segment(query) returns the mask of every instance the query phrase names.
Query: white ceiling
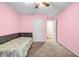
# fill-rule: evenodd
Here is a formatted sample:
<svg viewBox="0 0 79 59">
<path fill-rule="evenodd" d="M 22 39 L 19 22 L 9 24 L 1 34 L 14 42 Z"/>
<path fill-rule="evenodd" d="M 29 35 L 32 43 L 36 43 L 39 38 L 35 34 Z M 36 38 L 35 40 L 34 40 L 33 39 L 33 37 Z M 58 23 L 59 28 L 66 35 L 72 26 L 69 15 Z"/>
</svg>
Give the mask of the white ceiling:
<svg viewBox="0 0 79 59">
<path fill-rule="evenodd" d="M 48 7 L 40 7 L 37 9 L 36 10 L 34 4 L 30 3 L 20 2 L 7 2 L 7 4 L 13 8 L 18 12 L 21 13 L 32 14 L 39 13 L 51 16 L 56 16 L 58 14 L 64 9 L 72 3 L 69 2 L 49 2 L 50 6 Z"/>
</svg>

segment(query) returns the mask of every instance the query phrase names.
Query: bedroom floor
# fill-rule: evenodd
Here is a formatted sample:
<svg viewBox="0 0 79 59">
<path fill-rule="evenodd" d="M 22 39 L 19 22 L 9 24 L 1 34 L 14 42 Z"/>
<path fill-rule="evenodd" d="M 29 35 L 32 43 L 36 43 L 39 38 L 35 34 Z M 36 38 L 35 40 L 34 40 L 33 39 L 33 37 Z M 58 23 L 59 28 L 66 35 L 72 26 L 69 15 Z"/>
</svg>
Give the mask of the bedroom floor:
<svg viewBox="0 0 79 59">
<path fill-rule="evenodd" d="M 28 53 L 28 57 L 78 57 L 73 53 L 71 52 L 67 49 L 61 45 L 56 42 L 55 39 L 49 39 L 46 43 L 42 42 L 37 42 L 33 43 L 31 48 L 30 49 Z"/>
</svg>

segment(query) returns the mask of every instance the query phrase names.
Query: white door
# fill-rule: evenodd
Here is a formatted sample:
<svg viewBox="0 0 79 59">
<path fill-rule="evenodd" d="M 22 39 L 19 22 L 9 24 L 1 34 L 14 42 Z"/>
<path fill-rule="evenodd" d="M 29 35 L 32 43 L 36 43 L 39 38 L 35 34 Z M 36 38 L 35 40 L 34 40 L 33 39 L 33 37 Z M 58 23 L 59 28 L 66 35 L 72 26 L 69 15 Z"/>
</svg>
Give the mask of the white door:
<svg viewBox="0 0 79 59">
<path fill-rule="evenodd" d="M 40 43 L 43 39 L 43 21 L 42 20 L 37 18 L 37 20 L 36 18 L 33 22 L 33 38 L 34 42 L 39 42 L 40 40 Z"/>
<path fill-rule="evenodd" d="M 58 32 L 56 31 L 57 29 L 56 25 L 57 27 L 56 22 L 58 21 L 54 20 L 53 19 L 54 26 L 53 24 L 54 32 L 54 39 L 56 39 L 56 36 L 57 34 L 56 33 Z"/>
</svg>

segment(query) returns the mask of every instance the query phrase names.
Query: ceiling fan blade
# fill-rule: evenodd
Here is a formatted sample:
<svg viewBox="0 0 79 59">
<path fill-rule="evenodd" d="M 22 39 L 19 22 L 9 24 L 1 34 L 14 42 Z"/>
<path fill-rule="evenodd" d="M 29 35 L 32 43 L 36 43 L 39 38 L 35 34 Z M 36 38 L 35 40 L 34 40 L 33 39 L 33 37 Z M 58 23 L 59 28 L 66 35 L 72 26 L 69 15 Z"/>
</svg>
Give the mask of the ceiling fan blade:
<svg viewBox="0 0 79 59">
<path fill-rule="evenodd" d="M 37 4 L 36 4 L 35 8 L 38 8 L 39 7 L 39 3 Z"/>
<path fill-rule="evenodd" d="M 42 4 L 46 5 L 44 6 L 48 6 L 50 5 L 46 2 L 42 2 Z"/>
<path fill-rule="evenodd" d="M 36 5 L 35 8 L 38 8 L 38 5 Z"/>
<path fill-rule="evenodd" d="M 47 7 L 50 5 L 46 2 L 41 2 L 41 5 L 42 4 L 46 6 Z M 40 3 L 37 3 L 36 2 L 35 8 L 38 8 L 40 4 Z"/>
</svg>

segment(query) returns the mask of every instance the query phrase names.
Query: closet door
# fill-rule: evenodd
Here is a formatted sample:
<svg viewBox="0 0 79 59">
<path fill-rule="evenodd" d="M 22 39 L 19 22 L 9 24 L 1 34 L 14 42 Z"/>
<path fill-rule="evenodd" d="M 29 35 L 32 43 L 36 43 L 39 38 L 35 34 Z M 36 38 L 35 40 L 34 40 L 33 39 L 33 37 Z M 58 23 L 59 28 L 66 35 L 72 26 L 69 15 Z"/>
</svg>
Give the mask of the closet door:
<svg viewBox="0 0 79 59">
<path fill-rule="evenodd" d="M 44 36 L 43 35 L 43 21 L 42 20 L 37 18 L 37 20 L 36 18 L 33 22 L 33 38 L 34 42 L 40 42 L 38 41 L 42 42 Z"/>
</svg>

